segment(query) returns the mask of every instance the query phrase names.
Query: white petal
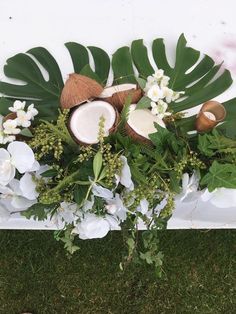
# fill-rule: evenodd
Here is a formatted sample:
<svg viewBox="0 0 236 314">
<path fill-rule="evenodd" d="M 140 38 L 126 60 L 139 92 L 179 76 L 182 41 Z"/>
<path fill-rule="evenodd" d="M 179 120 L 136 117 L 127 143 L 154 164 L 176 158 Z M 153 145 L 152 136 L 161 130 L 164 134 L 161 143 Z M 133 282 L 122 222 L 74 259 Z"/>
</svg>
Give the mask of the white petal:
<svg viewBox="0 0 236 314">
<path fill-rule="evenodd" d="M 10 195 L 14 194 L 14 193 L 11 188 L 8 187 L 3 185 L 0 185 L 0 193 L 4 195 Z"/>
<path fill-rule="evenodd" d="M 145 215 L 148 211 L 149 203 L 146 199 L 142 199 L 140 202 L 140 212 Z"/>
<path fill-rule="evenodd" d="M 182 186 L 183 192 L 186 191 L 189 181 L 189 174 L 188 173 L 184 173 L 182 177 Z"/>
<path fill-rule="evenodd" d="M 121 226 L 120 228 L 119 222 L 116 218 L 110 215 L 106 215 L 105 218 L 108 222 L 110 226 L 110 230 L 121 230 Z"/>
<path fill-rule="evenodd" d="M 3 204 L 0 204 L 0 223 L 7 221 L 10 217 L 10 213 L 7 209 Z"/>
<path fill-rule="evenodd" d="M 130 190 L 132 190 L 134 189 L 134 185 L 132 180 L 131 177 L 131 173 L 130 168 L 127 162 L 127 158 L 124 156 L 120 156 L 120 158 L 123 164 L 123 166 L 121 170 L 120 179 L 120 183 L 124 186 Z"/>
<path fill-rule="evenodd" d="M 35 160 L 35 161 L 30 170 L 27 170 L 30 172 L 39 171 L 40 167 L 40 166 L 39 162 Z"/>
<path fill-rule="evenodd" d="M 24 173 L 31 170 L 35 162 L 34 154 L 32 150 L 27 144 L 23 142 L 16 141 L 9 144 L 7 149 L 11 155 L 12 159 L 12 163 L 20 173 Z"/>
<path fill-rule="evenodd" d="M 36 200 L 39 194 L 36 190 L 36 184 L 34 180 L 32 179 L 32 175 L 28 174 L 30 173 L 25 173 L 20 180 L 20 188 L 22 195 L 23 196 L 28 199 L 31 200 Z"/>
<path fill-rule="evenodd" d="M 79 233 L 79 238 L 84 239 L 103 238 L 109 232 L 110 228 L 109 222 L 105 219 L 101 217 L 96 216 L 95 214 L 87 214 L 83 220 L 79 223 L 73 232 Z"/>
<path fill-rule="evenodd" d="M 21 211 L 25 210 L 37 202 L 30 200 L 29 200 L 21 196 L 16 196 L 18 195 L 12 197 L 12 199 L 11 204 L 14 208 L 18 210 L 23 210 Z"/>
<path fill-rule="evenodd" d="M 0 184 L 2 185 L 6 185 L 14 178 L 15 174 L 15 168 L 11 163 L 10 154 L 4 148 L 0 148 Z"/>
<path fill-rule="evenodd" d="M 103 187 L 96 184 L 93 184 L 92 193 L 96 196 L 106 199 L 110 199 L 113 198 L 113 193 L 109 189 L 103 188 Z"/>
<path fill-rule="evenodd" d="M 14 194 L 21 195 L 20 185 L 20 181 L 14 178 L 9 184 L 9 186 L 12 190 L 14 193 Z"/>
</svg>

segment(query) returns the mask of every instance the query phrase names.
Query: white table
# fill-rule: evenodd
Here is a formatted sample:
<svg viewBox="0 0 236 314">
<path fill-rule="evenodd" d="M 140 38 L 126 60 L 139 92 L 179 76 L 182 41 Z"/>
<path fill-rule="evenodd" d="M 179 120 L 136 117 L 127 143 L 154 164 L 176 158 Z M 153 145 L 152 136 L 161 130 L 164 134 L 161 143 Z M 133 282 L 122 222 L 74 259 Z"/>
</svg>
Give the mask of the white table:
<svg viewBox="0 0 236 314">
<path fill-rule="evenodd" d="M 25 51 L 35 46 L 44 46 L 55 56 L 63 72 L 63 77 L 66 78 L 68 73 L 73 71 L 69 55 L 63 44 L 69 41 L 75 41 L 83 44 L 101 47 L 111 54 L 118 48 L 124 45 L 129 45 L 133 39 L 144 38 L 148 46 L 154 38 L 161 37 L 165 38 L 167 46 L 173 55 L 175 44 L 179 35 L 184 32 L 189 44 L 205 53 L 208 53 L 219 61 L 224 58 L 225 64 L 231 71 L 234 78 L 236 77 L 236 22 L 235 18 L 236 4 L 234 0 L 219 1 L 213 0 L 200 0 L 196 1 L 182 0 L 175 1 L 167 0 L 118 0 L 114 1 L 108 0 L 91 0 L 87 1 L 71 0 L 42 0 L 38 1 L 28 0 L 0 0 L 0 22 L 1 30 L 0 45 L 1 49 L 0 60 L 0 79 L 4 78 L 2 68 L 7 58 L 19 52 Z M 168 228 L 173 229 L 206 228 L 236 228 L 236 208 L 220 209 L 209 204 L 198 201 L 190 204 L 178 204 L 174 213 L 168 224 Z M 38 222 L 31 220 L 27 220 L 15 213 L 9 221 L 0 224 L 0 229 L 55 229 L 56 227 L 49 222 Z M 235 82 L 230 90 L 218 98 L 220 102 L 236 96 Z"/>
</svg>

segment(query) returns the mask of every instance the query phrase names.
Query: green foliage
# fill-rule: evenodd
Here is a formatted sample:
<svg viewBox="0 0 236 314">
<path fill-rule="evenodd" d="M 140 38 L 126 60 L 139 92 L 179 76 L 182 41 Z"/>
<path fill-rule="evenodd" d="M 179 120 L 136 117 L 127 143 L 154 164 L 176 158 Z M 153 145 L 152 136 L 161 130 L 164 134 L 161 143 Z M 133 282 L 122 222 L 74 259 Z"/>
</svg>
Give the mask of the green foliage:
<svg viewBox="0 0 236 314">
<path fill-rule="evenodd" d="M 231 154 L 236 154 L 236 141 L 226 137 L 221 134 L 215 129 L 210 133 L 207 133 L 203 135 L 199 135 L 198 138 L 198 148 L 203 155 L 211 157 L 213 156 L 220 153 Z"/>
<path fill-rule="evenodd" d="M 206 186 L 211 193 L 214 189 L 223 187 L 226 188 L 230 188 L 235 189 L 236 187 L 236 166 L 232 164 L 222 164 L 216 161 L 214 161 L 209 169 L 208 173 L 203 177 L 201 181 L 201 185 Z"/>
<path fill-rule="evenodd" d="M 178 137 L 172 132 L 171 132 L 167 129 L 162 127 L 156 123 L 155 122 L 155 127 L 157 130 L 157 132 L 149 135 L 149 137 L 156 148 L 156 151 L 160 154 L 164 153 L 168 148 L 172 150 L 174 153 L 178 153 L 180 148 L 183 148 L 184 144 L 183 140 L 179 137 Z"/>
<path fill-rule="evenodd" d="M 46 220 L 50 212 L 56 209 L 59 205 L 54 203 L 54 204 L 47 205 L 39 203 L 37 203 L 33 205 L 26 210 L 22 212 L 20 214 L 28 219 L 32 218 L 35 220 Z"/>
<path fill-rule="evenodd" d="M 147 264 L 152 265 L 154 266 L 157 277 L 161 277 L 162 273 L 162 267 L 164 254 L 160 251 L 159 238 L 158 230 L 149 230 L 142 233 L 142 240 L 144 249 L 143 252 L 140 252 L 140 258 L 146 262 Z"/>
<path fill-rule="evenodd" d="M 151 99 L 149 97 L 145 96 L 143 96 L 138 102 L 136 108 L 137 109 L 145 109 L 150 107 L 151 103 Z"/>
<path fill-rule="evenodd" d="M 73 254 L 80 249 L 80 247 L 74 244 L 74 240 L 76 235 L 72 233 L 72 228 L 74 227 L 69 227 L 65 230 L 61 231 L 56 231 L 54 234 L 55 238 L 57 241 L 61 241 L 64 243 L 64 247 L 65 249 L 68 253 L 68 257 L 70 258 L 72 254 Z"/>
<path fill-rule="evenodd" d="M 112 67 L 114 75 L 113 85 L 119 84 L 128 83 L 136 83 L 132 61 L 129 47 L 121 47 L 113 54 L 112 61 Z"/>
<path fill-rule="evenodd" d="M 102 154 L 99 150 L 94 157 L 93 161 L 93 165 L 94 179 L 97 180 L 101 171 L 103 163 L 103 159 Z"/>
</svg>

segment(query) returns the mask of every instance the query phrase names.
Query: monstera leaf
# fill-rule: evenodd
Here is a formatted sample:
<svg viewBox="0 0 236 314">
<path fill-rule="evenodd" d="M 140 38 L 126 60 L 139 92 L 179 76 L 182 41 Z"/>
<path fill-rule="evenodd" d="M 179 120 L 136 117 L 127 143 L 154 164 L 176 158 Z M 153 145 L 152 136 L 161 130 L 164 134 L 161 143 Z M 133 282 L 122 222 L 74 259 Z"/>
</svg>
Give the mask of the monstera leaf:
<svg viewBox="0 0 236 314">
<path fill-rule="evenodd" d="M 222 74 L 216 77 L 216 75 L 220 69 L 220 65 L 215 65 L 214 61 L 209 56 L 205 55 L 199 62 L 200 56 L 200 52 L 192 48 L 186 46 L 187 42 L 183 34 L 179 38 L 176 49 L 175 65 L 172 68 L 167 60 L 165 47 L 163 39 L 154 39 L 152 46 L 152 50 L 153 58 L 158 68 L 164 70 L 165 74 L 170 77 L 169 87 L 173 90 L 185 92 L 184 97 L 178 101 L 170 104 L 170 108 L 175 112 L 183 111 L 200 104 L 221 94 L 232 84 L 232 79 L 229 70 L 224 70 Z M 131 46 L 131 55 L 134 63 L 140 76 L 144 78 L 154 73 L 155 70 L 150 62 L 147 49 L 143 43 L 143 40 L 134 40 Z"/>
<path fill-rule="evenodd" d="M 0 114 L 5 115 L 9 113 L 7 109 L 14 101 L 16 99 L 25 100 L 27 104 L 34 103 L 39 110 L 39 118 L 45 118 L 49 120 L 53 120 L 58 116 L 59 101 L 62 89 L 64 84 L 59 66 L 53 56 L 44 48 L 40 47 L 36 47 L 24 53 L 20 53 L 8 59 L 4 68 L 4 72 L 7 77 L 11 79 L 17 80 L 17 83 L 0 82 L 0 92 L 5 96 L 0 99 Z M 106 84 L 110 68 L 110 60 L 106 52 L 99 48 L 95 47 L 90 47 L 86 48 L 80 44 L 74 43 L 67 43 L 66 46 L 70 54 L 74 68 L 74 72 L 89 76 L 104 85 Z M 88 51 L 90 51 L 93 58 L 93 63 L 95 66 L 95 71 L 93 71 L 89 63 L 89 56 Z M 43 71 L 47 73 L 48 79 L 43 75 Z"/>
<path fill-rule="evenodd" d="M 133 41 L 130 48 L 126 46 L 120 48 L 113 54 L 111 63 L 113 72 L 113 85 L 124 83 L 137 83 L 136 77 L 145 78 L 155 72 L 155 68 L 163 69 L 166 75 L 170 76 L 170 86 L 173 90 L 185 92 L 184 97 L 176 102 L 170 104 L 170 108 L 175 112 L 186 110 L 202 103 L 217 96 L 222 93 L 231 85 L 232 81 L 229 71 L 225 70 L 219 75 L 218 71 L 221 65 L 216 65 L 212 59 L 206 55 L 200 60 L 200 52 L 188 47 L 184 35 L 181 35 L 177 43 L 175 63 L 174 67 L 171 67 L 166 56 L 166 51 L 163 39 L 159 38 L 154 40 L 152 46 L 152 55 L 156 68 L 152 65 L 147 47 L 143 44 L 143 40 L 137 40 Z M 64 85 L 59 67 L 56 61 L 53 57 L 45 48 L 39 47 L 29 50 L 26 54 L 20 53 L 7 60 L 4 70 L 5 75 L 11 79 L 15 79 L 20 83 L 15 83 L 0 82 L 0 91 L 4 96 L 0 101 L 0 113 L 4 115 L 7 108 L 7 104 L 11 104 L 15 99 L 20 99 L 35 103 L 39 110 L 40 116 L 52 120 L 57 116 L 61 91 Z M 100 48 L 91 46 L 87 47 L 74 42 L 69 42 L 65 44 L 71 57 L 74 69 L 74 72 L 89 76 L 105 86 L 107 82 L 110 69 L 110 59 L 106 52 Z M 195 117 L 182 119 L 179 123 L 181 128 L 187 132 L 193 125 Z M 229 110 L 235 112 L 235 101 L 229 101 L 227 106 Z M 48 73 L 48 79 L 46 79 L 41 71 Z"/>
</svg>

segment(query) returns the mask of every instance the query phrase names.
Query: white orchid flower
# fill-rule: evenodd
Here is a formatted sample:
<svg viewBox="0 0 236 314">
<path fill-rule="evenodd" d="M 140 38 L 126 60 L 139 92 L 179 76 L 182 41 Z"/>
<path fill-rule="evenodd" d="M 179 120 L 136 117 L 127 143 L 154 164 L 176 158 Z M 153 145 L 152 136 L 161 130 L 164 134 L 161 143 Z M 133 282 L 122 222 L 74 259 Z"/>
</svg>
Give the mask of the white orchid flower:
<svg viewBox="0 0 236 314">
<path fill-rule="evenodd" d="M 34 171 L 38 170 L 39 166 L 38 162 L 35 159 L 34 154 L 31 148 L 27 144 L 23 142 L 16 141 L 8 144 L 7 150 L 3 148 L 0 148 L 0 185 L 7 185 L 15 176 L 16 169 L 22 174 L 26 172 Z"/>
<path fill-rule="evenodd" d="M 113 216 L 116 216 L 120 221 L 124 221 L 126 219 L 127 215 L 127 210 L 123 203 L 123 201 L 121 197 L 118 193 L 116 193 L 114 198 L 112 199 L 107 200 L 107 205 L 105 205 L 105 210 L 106 208 L 107 212 Z"/>
<path fill-rule="evenodd" d="M 120 174 L 115 176 L 116 178 L 116 183 L 117 185 L 120 183 L 124 186 L 129 190 L 132 191 L 134 188 L 134 184 L 131 177 L 131 173 L 130 168 L 128 164 L 127 159 L 124 155 L 120 156 L 120 160 L 122 161 L 122 167 L 121 172 Z"/>
<path fill-rule="evenodd" d="M 163 87 L 162 89 L 164 97 L 167 103 L 169 103 L 173 100 L 172 99 L 174 92 L 173 90 L 167 87 Z"/>
<path fill-rule="evenodd" d="M 20 110 L 18 111 L 17 112 L 17 118 L 15 120 L 18 126 L 21 126 L 27 128 L 31 125 L 31 121 L 30 121 L 32 117 L 30 113 L 31 112 L 25 112 L 24 110 Z"/>
<path fill-rule="evenodd" d="M 188 173 L 184 173 L 182 179 L 182 190 L 181 194 L 176 197 L 176 200 L 180 200 L 182 202 L 191 202 L 197 200 L 201 195 L 202 193 L 203 192 L 198 190 L 199 186 L 199 182 L 200 178 L 199 174 L 196 172 L 194 172 L 190 178 Z"/>
<path fill-rule="evenodd" d="M 102 238 L 106 236 L 110 229 L 110 224 L 108 220 L 104 217 L 100 217 L 92 213 L 86 213 L 81 221 L 77 225 L 73 230 L 73 233 L 79 234 L 79 238 L 82 239 L 87 239 Z"/>
<path fill-rule="evenodd" d="M 143 215 L 147 214 L 149 207 L 149 203 L 146 199 L 142 199 L 140 202 L 139 206 L 137 207 L 137 211 L 142 213 Z"/>
<path fill-rule="evenodd" d="M 157 69 L 159 70 L 156 70 L 154 74 L 152 76 L 155 80 L 156 81 L 158 82 L 159 81 L 164 77 L 164 71 L 161 69 Z"/>
<path fill-rule="evenodd" d="M 218 188 L 211 192 L 210 193 L 208 189 L 207 188 L 201 196 L 201 199 L 205 202 L 209 201 L 210 203 L 219 208 L 225 208 L 236 207 L 236 189 L 224 188 Z"/>
<path fill-rule="evenodd" d="M 98 185 L 95 182 L 92 187 L 92 192 L 94 196 L 100 197 L 106 199 L 112 199 L 113 197 L 113 192 L 108 189 Z"/>
<path fill-rule="evenodd" d="M 159 100 L 157 104 L 153 102 L 151 102 L 151 106 L 152 108 L 151 112 L 153 115 L 157 115 L 159 118 L 160 119 L 162 120 L 164 117 L 172 115 L 171 114 L 171 113 L 166 111 L 168 108 L 168 104 L 162 100 Z"/>
<path fill-rule="evenodd" d="M 164 75 L 161 79 L 160 83 L 160 87 L 163 88 L 163 87 L 167 87 L 169 83 L 170 77 Z"/>
<path fill-rule="evenodd" d="M 21 185 L 19 180 L 13 179 L 11 181 L 8 186 L 0 185 L 0 195 L 1 203 L 5 205 L 10 211 L 21 210 L 21 211 L 25 210 L 31 206 L 36 203 L 36 196 L 33 200 L 32 196 L 30 199 L 26 197 L 32 189 L 32 187 L 30 186 L 25 185 Z"/>
<path fill-rule="evenodd" d="M 18 128 L 17 127 L 18 125 L 16 120 L 9 119 L 7 120 L 3 123 L 3 132 L 6 134 L 11 135 L 15 135 L 20 133 L 22 131 Z"/>
<path fill-rule="evenodd" d="M 33 180 L 33 176 L 29 173 L 25 173 L 20 180 L 20 187 L 23 196 L 30 200 L 36 200 L 39 195 L 39 194 L 36 190 L 36 186 L 37 186 L 35 181 Z"/>
<path fill-rule="evenodd" d="M 38 111 L 35 107 L 34 109 L 34 104 L 31 104 L 27 109 L 27 113 L 29 113 L 31 117 L 32 121 L 37 114 L 38 114 Z"/>
<path fill-rule="evenodd" d="M 174 101 L 180 98 L 181 94 L 182 95 L 186 93 L 184 91 L 176 92 L 174 90 L 172 97 L 172 101 Z"/>
<path fill-rule="evenodd" d="M 8 209 L 2 204 L 1 205 L 1 200 L 0 203 L 0 223 L 7 221 L 10 217 L 10 213 Z"/>
<path fill-rule="evenodd" d="M 9 107 L 9 110 L 12 112 L 17 112 L 19 110 L 24 110 L 26 103 L 25 101 L 22 102 L 18 100 L 17 100 L 13 103 L 13 107 Z"/>
<path fill-rule="evenodd" d="M 62 202 L 59 207 L 58 207 L 56 212 L 53 216 L 51 220 L 59 229 L 63 229 L 64 228 L 66 224 L 72 224 L 78 219 L 79 215 L 80 215 L 78 206 L 76 203 Z"/>
<path fill-rule="evenodd" d="M 164 98 L 164 94 L 162 89 L 157 85 L 159 84 L 156 84 L 152 86 L 147 92 L 147 97 L 149 97 L 153 102 L 157 102 L 160 99 Z"/>
</svg>

